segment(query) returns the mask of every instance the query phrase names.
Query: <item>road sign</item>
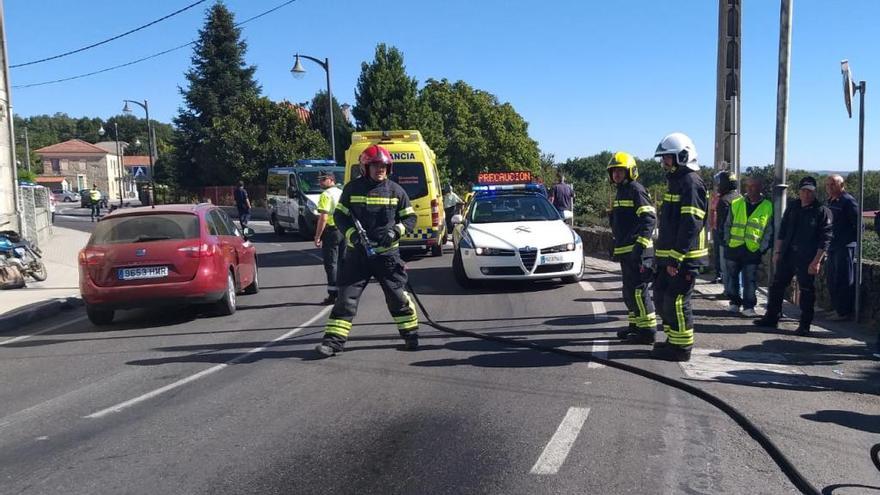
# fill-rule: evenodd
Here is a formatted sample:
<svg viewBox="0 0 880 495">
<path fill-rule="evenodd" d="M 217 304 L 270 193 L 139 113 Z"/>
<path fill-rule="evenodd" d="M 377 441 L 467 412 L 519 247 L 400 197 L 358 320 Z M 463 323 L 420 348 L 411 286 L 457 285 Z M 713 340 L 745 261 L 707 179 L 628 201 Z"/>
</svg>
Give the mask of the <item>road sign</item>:
<svg viewBox="0 0 880 495">
<path fill-rule="evenodd" d="M 146 171 L 146 167 L 140 166 L 135 166 L 137 167 L 132 167 L 132 173 L 133 177 L 137 178 L 141 177 L 146 178 L 147 176 Z"/>
</svg>

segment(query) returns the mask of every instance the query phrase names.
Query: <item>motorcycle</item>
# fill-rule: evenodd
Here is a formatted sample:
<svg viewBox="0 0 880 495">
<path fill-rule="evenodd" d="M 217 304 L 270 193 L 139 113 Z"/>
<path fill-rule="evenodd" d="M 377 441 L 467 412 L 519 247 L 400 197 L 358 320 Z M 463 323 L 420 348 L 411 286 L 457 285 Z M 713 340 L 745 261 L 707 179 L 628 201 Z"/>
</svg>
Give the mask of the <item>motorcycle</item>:
<svg viewBox="0 0 880 495">
<path fill-rule="evenodd" d="M 37 281 L 44 281 L 47 277 L 47 271 L 45 265 L 42 260 L 42 253 L 38 246 L 34 246 L 27 239 L 23 239 L 16 231 L 0 231 L 0 254 L 5 258 L 6 264 L 18 268 L 23 277 L 29 276 Z"/>
</svg>

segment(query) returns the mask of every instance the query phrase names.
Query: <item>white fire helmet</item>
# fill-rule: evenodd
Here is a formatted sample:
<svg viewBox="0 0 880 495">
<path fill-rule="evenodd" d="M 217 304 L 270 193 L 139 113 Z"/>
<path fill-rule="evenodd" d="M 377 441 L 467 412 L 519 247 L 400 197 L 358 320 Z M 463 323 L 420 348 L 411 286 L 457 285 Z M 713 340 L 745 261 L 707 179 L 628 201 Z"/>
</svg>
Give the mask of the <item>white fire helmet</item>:
<svg viewBox="0 0 880 495">
<path fill-rule="evenodd" d="M 693 141 L 685 134 L 676 132 L 668 135 L 661 140 L 656 149 L 654 156 L 659 157 L 670 154 L 675 156 L 677 166 L 685 166 L 694 171 L 700 170 L 697 161 L 698 155 Z"/>
</svg>

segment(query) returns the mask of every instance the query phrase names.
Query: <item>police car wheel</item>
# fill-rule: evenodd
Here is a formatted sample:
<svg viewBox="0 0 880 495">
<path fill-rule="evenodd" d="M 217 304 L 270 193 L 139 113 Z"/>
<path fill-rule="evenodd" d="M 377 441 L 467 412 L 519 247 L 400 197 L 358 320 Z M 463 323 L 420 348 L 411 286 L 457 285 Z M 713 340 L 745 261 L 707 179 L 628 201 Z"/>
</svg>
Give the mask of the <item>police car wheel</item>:
<svg viewBox="0 0 880 495">
<path fill-rule="evenodd" d="M 433 257 L 439 257 L 443 255 L 443 251 L 441 243 L 436 245 L 432 245 L 430 249 L 431 255 Z"/>
<path fill-rule="evenodd" d="M 466 289 L 475 288 L 478 284 L 478 282 L 469 278 L 464 269 L 460 252 L 457 249 L 453 257 L 453 272 L 455 279 L 459 286 Z"/>
</svg>

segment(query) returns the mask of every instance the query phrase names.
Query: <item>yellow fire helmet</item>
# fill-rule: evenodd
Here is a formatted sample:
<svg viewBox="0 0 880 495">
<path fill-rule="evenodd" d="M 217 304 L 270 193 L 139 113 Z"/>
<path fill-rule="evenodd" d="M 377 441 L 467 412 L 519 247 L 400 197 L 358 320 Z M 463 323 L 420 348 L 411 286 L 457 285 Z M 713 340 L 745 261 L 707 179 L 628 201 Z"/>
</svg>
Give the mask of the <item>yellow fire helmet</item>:
<svg viewBox="0 0 880 495">
<path fill-rule="evenodd" d="M 628 172 L 628 180 L 636 180 L 638 177 L 638 168 L 634 157 L 628 153 L 620 151 L 613 154 L 608 164 L 607 168 L 609 175 L 609 179 L 611 179 L 611 170 L 614 168 L 625 168 Z"/>
</svg>

